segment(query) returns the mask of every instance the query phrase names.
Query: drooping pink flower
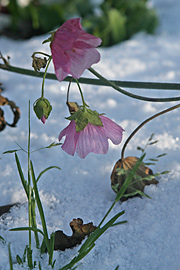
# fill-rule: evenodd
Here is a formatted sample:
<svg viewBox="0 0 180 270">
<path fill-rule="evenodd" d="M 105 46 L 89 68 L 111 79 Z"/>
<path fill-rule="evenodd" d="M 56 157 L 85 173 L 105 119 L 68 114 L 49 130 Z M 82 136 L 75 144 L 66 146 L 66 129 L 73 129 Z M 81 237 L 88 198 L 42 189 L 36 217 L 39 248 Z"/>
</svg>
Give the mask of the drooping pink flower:
<svg viewBox="0 0 180 270">
<path fill-rule="evenodd" d="M 79 155 L 80 158 L 84 158 L 91 152 L 98 154 L 106 154 L 109 148 L 108 139 L 110 139 L 116 146 L 120 143 L 122 139 L 123 128 L 108 118 L 100 114 L 100 118 L 102 122 L 103 126 L 99 126 L 93 125 L 89 122 L 87 125 L 82 131 L 76 132 L 76 124 L 73 119 L 66 128 L 62 130 L 58 138 L 61 142 L 62 136 L 66 136 L 65 140 L 62 146 L 62 150 L 63 150 L 70 155 L 74 156 L 75 152 Z"/>
<path fill-rule="evenodd" d="M 80 18 L 75 18 L 67 21 L 52 35 L 53 39 L 50 46 L 51 47 L 52 57 L 54 65 L 56 76 L 60 82 L 70 73 L 74 78 L 79 78 L 84 71 L 86 69 L 90 68 L 92 64 L 99 62 L 100 58 L 100 54 L 95 48 L 101 44 L 102 40 L 99 38 L 87 33 L 83 30 L 80 22 Z"/>
</svg>

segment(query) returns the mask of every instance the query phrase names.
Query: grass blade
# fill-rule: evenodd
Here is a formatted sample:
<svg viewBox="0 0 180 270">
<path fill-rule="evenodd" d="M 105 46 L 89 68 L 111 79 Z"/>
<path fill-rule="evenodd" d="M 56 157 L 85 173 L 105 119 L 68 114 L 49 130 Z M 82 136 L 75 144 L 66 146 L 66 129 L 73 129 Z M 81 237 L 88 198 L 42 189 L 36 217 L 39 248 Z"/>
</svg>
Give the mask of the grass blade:
<svg viewBox="0 0 180 270">
<path fill-rule="evenodd" d="M 47 168 L 42 171 L 38 176 L 36 180 L 37 183 L 38 181 L 43 174 L 49 170 L 55 168 L 61 170 L 61 168 L 57 166 L 51 166 Z"/>
<path fill-rule="evenodd" d="M 28 197 L 29 197 L 28 186 L 27 185 L 27 181 L 25 180 L 23 172 L 21 166 L 19 159 L 17 154 L 15 152 L 15 158 L 18 171 L 22 184 L 27 196 Z"/>
</svg>

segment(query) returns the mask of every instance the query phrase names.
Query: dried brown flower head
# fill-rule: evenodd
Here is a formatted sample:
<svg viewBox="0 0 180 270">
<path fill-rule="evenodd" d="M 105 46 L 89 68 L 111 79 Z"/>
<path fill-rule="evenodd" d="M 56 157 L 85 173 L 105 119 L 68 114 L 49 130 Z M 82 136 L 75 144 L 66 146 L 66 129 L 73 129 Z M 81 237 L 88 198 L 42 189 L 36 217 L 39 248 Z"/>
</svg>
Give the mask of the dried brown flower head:
<svg viewBox="0 0 180 270">
<path fill-rule="evenodd" d="M 126 196 L 122 196 L 121 201 L 127 200 L 130 196 L 131 197 L 137 196 L 144 192 L 145 185 L 156 184 L 159 182 L 153 177 L 153 171 L 142 163 L 141 163 L 136 171 L 136 172 L 132 179 L 130 184 L 125 192 Z M 111 185 L 112 189 L 116 192 L 118 192 L 121 188 L 126 179 L 126 178 L 129 173 L 134 167 L 139 159 L 139 158 L 131 156 L 127 157 L 122 160 L 121 159 L 117 161 L 113 169 L 111 176 Z"/>
</svg>

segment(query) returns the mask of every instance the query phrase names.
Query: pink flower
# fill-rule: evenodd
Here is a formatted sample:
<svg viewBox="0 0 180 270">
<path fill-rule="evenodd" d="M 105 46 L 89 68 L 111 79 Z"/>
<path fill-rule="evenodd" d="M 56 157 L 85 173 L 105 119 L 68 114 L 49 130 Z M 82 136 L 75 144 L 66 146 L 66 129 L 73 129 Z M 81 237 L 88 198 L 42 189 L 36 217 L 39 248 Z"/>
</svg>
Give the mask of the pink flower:
<svg viewBox="0 0 180 270">
<path fill-rule="evenodd" d="M 89 122 L 87 125 L 82 131 L 76 132 L 76 124 L 73 119 L 66 128 L 62 130 L 58 138 L 60 142 L 63 136 L 66 136 L 65 140 L 62 146 L 62 150 L 63 150 L 70 155 L 74 156 L 75 152 L 79 155 L 80 158 L 84 158 L 91 152 L 99 154 L 106 154 L 109 148 L 108 141 L 109 138 L 116 146 L 120 143 L 122 139 L 123 128 L 118 125 L 114 122 L 108 118 L 100 114 L 100 118 L 102 122 L 103 126 L 99 126 L 93 125 Z"/>
<path fill-rule="evenodd" d="M 76 19 L 71 19 L 65 22 L 53 35 L 53 39 L 50 46 L 51 46 L 52 57 L 54 65 L 56 75 L 59 81 L 62 81 L 69 73 L 75 78 L 79 78 L 84 71 L 86 69 L 90 68 L 92 64 L 99 62 L 100 58 L 100 54 L 95 48 L 101 44 L 102 40 L 99 38 L 85 32 L 82 28 L 80 22 L 80 18 L 74 18 Z"/>
</svg>

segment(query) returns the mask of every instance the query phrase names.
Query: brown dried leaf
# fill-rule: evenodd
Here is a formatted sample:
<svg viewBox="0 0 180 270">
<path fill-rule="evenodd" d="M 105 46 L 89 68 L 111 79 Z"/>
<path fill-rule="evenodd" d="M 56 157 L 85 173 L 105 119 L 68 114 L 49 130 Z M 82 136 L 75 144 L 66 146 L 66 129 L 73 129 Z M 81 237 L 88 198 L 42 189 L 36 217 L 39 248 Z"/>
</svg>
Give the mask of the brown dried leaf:
<svg viewBox="0 0 180 270">
<path fill-rule="evenodd" d="M 16 203 L 15 204 L 11 204 L 2 206 L 0 206 L 0 216 L 4 214 L 9 212 L 9 211 L 13 206 L 17 206 L 20 204 Z"/>
<path fill-rule="evenodd" d="M 13 122 L 14 123 L 10 124 L 7 122 L 6 121 L 4 117 L 4 113 L 2 109 L 0 107 L 0 131 L 2 131 L 6 126 L 7 125 L 13 127 L 15 127 L 20 117 L 20 112 L 19 107 L 16 106 L 15 102 L 9 100 L 1 95 L 0 96 L 0 106 L 2 106 L 6 105 L 10 106 L 10 107 L 12 111 L 14 116 Z"/>
<path fill-rule="evenodd" d="M 71 115 L 80 109 L 80 105 L 79 107 L 78 103 L 74 102 L 71 102 L 67 101 L 66 103 L 68 107 L 69 111 Z"/>
<path fill-rule="evenodd" d="M 111 176 L 111 184 L 112 188 L 117 186 L 117 192 L 119 191 L 123 184 L 126 178 L 128 173 L 132 170 L 139 159 L 139 158 L 131 156 L 132 157 L 126 157 L 125 159 L 121 160 L 121 159 L 117 161 L 113 169 Z M 131 184 L 132 185 L 127 188 L 125 194 L 129 194 L 137 190 L 144 192 L 144 189 L 146 185 L 157 184 L 158 182 L 155 178 L 150 180 L 147 180 L 137 181 L 137 178 L 133 177 Z M 138 168 L 136 172 L 136 175 L 141 177 L 142 178 L 149 177 L 147 176 L 153 175 L 153 171 L 142 163 L 141 163 Z M 117 169 L 124 169 L 125 173 L 125 174 L 118 175 L 118 173 Z M 134 196 L 130 196 L 128 197 L 122 197 L 120 201 L 124 201 L 131 197 L 135 197 Z M 139 195 L 134 195 L 137 196 Z"/>
<path fill-rule="evenodd" d="M 4 118 L 4 113 L 2 109 L 0 107 L 0 131 L 2 131 L 6 126 L 6 122 Z"/>
<path fill-rule="evenodd" d="M 70 222 L 70 226 L 72 230 L 73 233 L 72 236 L 68 236 L 63 233 L 63 231 L 59 230 L 55 232 L 55 237 L 54 250 L 61 250 L 63 251 L 68 248 L 72 248 L 81 243 L 83 239 L 91 233 L 96 229 L 96 225 L 95 227 L 92 222 L 87 224 L 83 224 L 83 220 L 79 218 L 75 219 L 72 219 L 74 220 Z"/>
<path fill-rule="evenodd" d="M 33 55 L 32 56 L 33 60 L 32 62 L 32 66 L 36 72 L 40 71 L 41 68 L 45 68 L 47 63 L 47 59 L 44 57 L 43 59 L 39 57 L 37 57 Z"/>
</svg>

